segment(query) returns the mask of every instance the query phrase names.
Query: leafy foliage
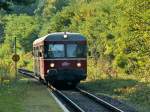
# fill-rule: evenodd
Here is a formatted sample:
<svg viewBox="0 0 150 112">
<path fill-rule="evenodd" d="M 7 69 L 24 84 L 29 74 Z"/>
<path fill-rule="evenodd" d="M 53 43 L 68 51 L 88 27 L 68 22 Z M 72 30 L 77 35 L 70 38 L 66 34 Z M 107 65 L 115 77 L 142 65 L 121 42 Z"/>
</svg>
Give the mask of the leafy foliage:
<svg viewBox="0 0 150 112">
<path fill-rule="evenodd" d="M 37 38 L 38 26 L 36 19 L 36 18 L 29 16 L 25 15 L 15 16 L 17 15 L 13 15 L 5 17 L 5 21 L 7 21 L 5 25 L 5 32 L 4 30 L 5 36 L 5 43 L 7 43 L 12 46 L 10 47 L 13 48 L 14 37 L 15 38 L 17 38 L 17 45 L 18 49 L 22 50 L 26 52 L 31 50 L 32 46 L 32 42 Z"/>
<path fill-rule="evenodd" d="M 36 0 L 37 8 L 35 11 L 35 15 L 31 16 L 24 14 L 17 15 L 13 14 L 10 15 L 6 13 L 4 14 L 0 24 L 2 24 L 4 31 L 3 39 L 0 50 L 0 57 L 3 58 L 6 53 L 9 57 L 13 52 L 13 48 L 14 44 L 13 41 L 16 36 L 17 40 L 17 48 L 19 53 L 23 54 L 31 51 L 33 39 L 34 40 L 39 37 L 46 35 L 47 33 L 63 31 L 78 32 L 86 36 L 89 44 L 89 49 L 92 53 L 92 61 L 94 62 L 89 61 L 90 63 L 94 63 L 94 65 L 99 66 L 99 63 L 106 66 L 104 69 L 101 65 L 100 69 L 97 69 L 92 73 L 97 73 L 97 70 L 101 73 L 108 74 L 112 74 L 114 70 L 118 74 L 138 74 L 140 77 L 143 73 L 148 76 L 149 72 L 148 69 L 150 65 L 148 62 L 150 61 L 150 46 L 149 21 L 149 11 L 148 7 L 150 0 L 108 0 L 100 0 L 102 1 L 94 0 L 42 0 L 44 1 Z M 28 2 L 31 3 L 35 1 L 33 0 Z M 16 3 L 19 1 L 11 1 Z M 24 64 L 24 61 L 20 62 Z"/>
<path fill-rule="evenodd" d="M 101 80 L 96 83 L 91 84 L 87 87 L 92 87 L 92 89 L 96 89 L 96 85 L 100 91 L 109 94 L 122 95 L 126 98 L 128 98 L 133 102 L 137 101 L 137 104 L 142 102 L 144 105 L 150 103 L 146 100 L 149 99 L 148 95 L 149 91 L 150 75 L 150 15 L 150 10 L 149 8 L 150 0 L 3 0 L 4 2 L 0 4 L 0 81 L 11 79 L 15 77 L 14 72 L 14 64 L 11 59 L 14 52 L 14 38 L 17 38 L 17 52 L 20 56 L 20 60 L 18 64 L 19 67 L 25 67 L 32 70 L 32 57 L 31 53 L 32 49 L 32 42 L 37 38 L 45 35 L 52 32 L 67 31 L 74 32 L 78 32 L 82 34 L 87 38 L 89 51 L 91 51 L 92 55 L 91 57 L 88 57 L 88 77 L 87 81 Z M 126 80 L 127 81 L 120 80 L 119 82 L 119 77 L 128 78 L 134 81 Z M 29 14 L 30 10 L 23 10 L 26 9 L 31 9 L 32 6 L 33 12 Z M 141 111 L 143 110 L 140 105 Z M 146 108 L 147 109 L 149 112 L 149 108 Z"/>
</svg>

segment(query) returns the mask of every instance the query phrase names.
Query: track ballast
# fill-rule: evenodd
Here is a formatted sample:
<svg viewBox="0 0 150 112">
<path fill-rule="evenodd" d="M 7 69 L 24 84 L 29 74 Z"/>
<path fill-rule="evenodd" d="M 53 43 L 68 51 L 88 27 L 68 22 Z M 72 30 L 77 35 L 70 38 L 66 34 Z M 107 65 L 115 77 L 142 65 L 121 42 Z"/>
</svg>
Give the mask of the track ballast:
<svg viewBox="0 0 150 112">
<path fill-rule="evenodd" d="M 65 106 L 67 106 L 71 112 L 124 112 L 124 111 L 112 105 L 108 102 L 104 101 L 104 100 L 99 98 L 92 94 L 79 88 L 76 88 L 72 90 L 59 90 L 50 85 L 48 85 L 48 88 L 51 89 L 51 90 L 56 97 L 61 100 L 61 102 L 65 103 Z M 38 80 L 39 78 L 33 75 L 33 72 L 25 69 L 18 69 L 18 72 L 26 76 L 37 79 Z"/>
</svg>

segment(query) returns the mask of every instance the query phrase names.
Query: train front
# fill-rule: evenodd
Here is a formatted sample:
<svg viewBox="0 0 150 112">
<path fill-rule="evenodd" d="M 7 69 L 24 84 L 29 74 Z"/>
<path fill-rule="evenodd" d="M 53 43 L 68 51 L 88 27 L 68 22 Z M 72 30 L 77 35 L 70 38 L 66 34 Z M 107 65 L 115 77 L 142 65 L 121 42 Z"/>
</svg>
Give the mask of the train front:
<svg viewBox="0 0 150 112">
<path fill-rule="evenodd" d="M 82 35 L 78 34 L 73 34 L 71 33 L 67 34 L 63 33 L 65 34 L 58 34 L 52 35 L 50 40 L 48 38 L 48 41 L 45 41 L 45 54 L 47 58 L 45 60 L 45 65 L 47 74 L 45 78 L 47 80 L 52 84 L 58 84 L 56 85 L 65 84 L 75 86 L 82 80 L 86 79 L 87 73 L 87 47 L 86 40 Z M 51 38 L 55 38 L 54 40 Z"/>
</svg>

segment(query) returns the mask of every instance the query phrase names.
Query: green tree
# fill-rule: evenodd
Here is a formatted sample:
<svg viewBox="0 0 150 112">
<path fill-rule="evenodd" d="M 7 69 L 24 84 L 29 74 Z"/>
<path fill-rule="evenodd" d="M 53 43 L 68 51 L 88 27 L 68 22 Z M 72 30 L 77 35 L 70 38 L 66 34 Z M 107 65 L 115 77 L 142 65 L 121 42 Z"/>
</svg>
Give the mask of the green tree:
<svg viewBox="0 0 150 112">
<path fill-rule="evenodd" d="M 7 43 L 11 45 L 11 48 L 13 48 L 13 43 L 15 36 L 17 39 L 17 45 L 18 49 L 19 49 L 26 52 L 29 51 L 31 51 L 32 46 L 32 42 L 38 37 L 38 31 L 39 29 L 38 22 L 35 17 L 33 17 L 25 15 L 15 16 L 17 15 L 9 15 L 11 16 L 6 16 L 5 19 L 6 22 L 5 27 L 5 32 L 4 30 L 5 36 L 5 43 Z"/>
</svg>

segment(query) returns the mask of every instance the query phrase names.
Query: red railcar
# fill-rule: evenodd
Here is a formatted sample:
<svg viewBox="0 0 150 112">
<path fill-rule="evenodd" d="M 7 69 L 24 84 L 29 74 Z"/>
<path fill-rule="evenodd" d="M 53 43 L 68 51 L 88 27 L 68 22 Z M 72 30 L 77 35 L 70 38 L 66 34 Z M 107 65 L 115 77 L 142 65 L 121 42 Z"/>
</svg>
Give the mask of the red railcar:
<svg viewBox="0 0 150 112">
<path fill-rule="evenodd" d="M 44 81 L 49 82 L 52 84 L 65 84 L 74 85 L 74 86 L 82 80 L 86 79 L 87 73 L 87 45 L 86 38 L 80 34 L 78 33 L 60 32 L 58 33 L 52 33 L 45 36 L 34 41 L 33 44 L 34 64 L 34 74 L 40 77 L 40 80 L 46 80 Z"/>
</svg>

